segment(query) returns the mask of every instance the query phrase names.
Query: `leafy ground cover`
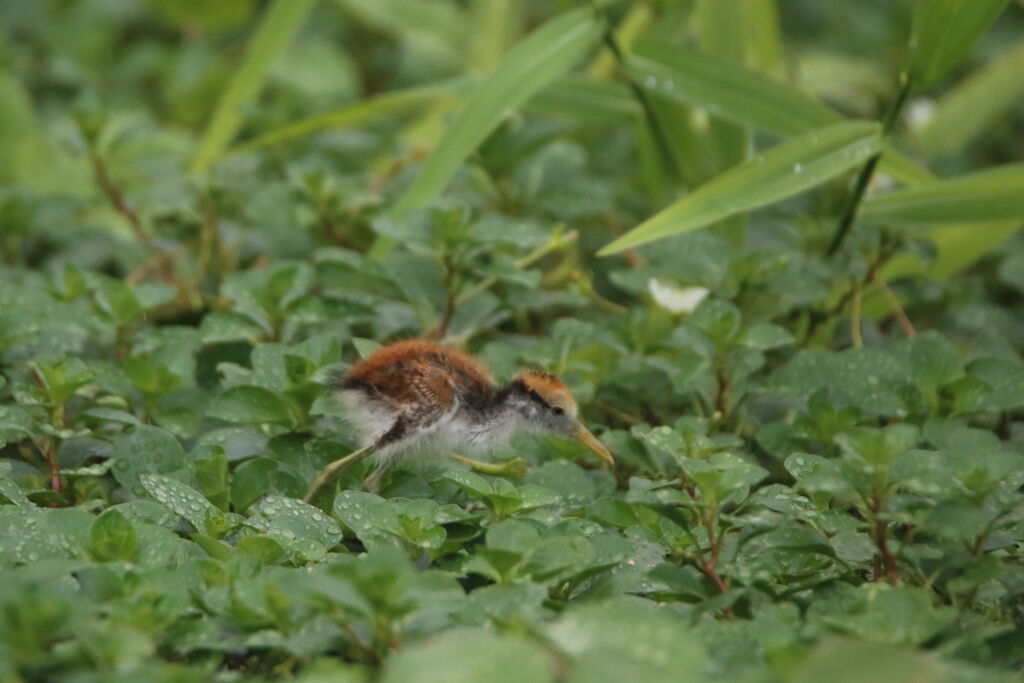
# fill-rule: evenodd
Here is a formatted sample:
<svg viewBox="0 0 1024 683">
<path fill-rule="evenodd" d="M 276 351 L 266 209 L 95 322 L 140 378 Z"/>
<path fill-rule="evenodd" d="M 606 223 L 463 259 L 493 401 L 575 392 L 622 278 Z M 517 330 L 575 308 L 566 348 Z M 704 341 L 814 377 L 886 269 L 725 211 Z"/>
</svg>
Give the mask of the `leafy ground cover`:
<svg viewBox="0 0 1024 683">
<path fill-rule="evenodd" d="M 760 0 L 608 3 L 382 0 L 147 0 L 4 1 L 0 13 L 0 679 L 16 681 L 330 680 L 335 681 L 1011 681 L 1024 661 L 1024 238 L 1023 8 L 1003 0 L 832 3 Z M 521 434 L 495 461 L 526 460 L 527 471 L 487 477 L 440 458 L 388 473 L 379 497 L 360 490 L 363 463 L 313 507 L 300 500 L 321 466 L 352 451 L 352 438 L 325 383 L 382 341 L 419 335 L 472 349 L 503 379 L 522 366 L 544 367 L 566 378 L 589 424 L 618 457 L 611 472 L 573 442 Z"/>
</svg>

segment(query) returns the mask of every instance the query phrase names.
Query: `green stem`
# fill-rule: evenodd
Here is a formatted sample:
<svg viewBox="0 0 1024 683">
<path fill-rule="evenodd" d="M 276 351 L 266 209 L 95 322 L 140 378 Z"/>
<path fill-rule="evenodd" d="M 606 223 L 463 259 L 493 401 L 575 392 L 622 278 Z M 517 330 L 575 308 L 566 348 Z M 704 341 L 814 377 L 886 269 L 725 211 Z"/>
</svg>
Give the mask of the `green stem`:
<svg viewBox="0 0 1024 683">
<path fill-rule="evenodd" d="M 855 220 L 859 206 L 865 194 L 883 153 L 879 151 L 869 159 L 862 168 L 857 178 L 853 191 L 850 196 L 835 234 L 827 250 L 827 255 L 832 256 L 837 252 L 846 238 Z M 909 82 L 904 82 L 894 102 L 888 111 L 883 123 L 883 139 L 888 137 L 910 92 Z"/>
<path fill-rule="evenodd" d="M 613 56 L 617 66 L 634 96 L 640 104 L 646 121 L 657 144 L 657 148 L 666 167 L 670 169 L 674 177 L 679 178 L 682 174 L 675 156 L 671 152 L 672 147 L 669 138 L 657 117 L 652 101 L 645 90 L 626 74 L 624 52 L 620 46 L 605 12 L 597 7 L 596 3 L 592 2 L 596 11 L 605 18 L 605 28 L 603 40 Z"/>
</svg>

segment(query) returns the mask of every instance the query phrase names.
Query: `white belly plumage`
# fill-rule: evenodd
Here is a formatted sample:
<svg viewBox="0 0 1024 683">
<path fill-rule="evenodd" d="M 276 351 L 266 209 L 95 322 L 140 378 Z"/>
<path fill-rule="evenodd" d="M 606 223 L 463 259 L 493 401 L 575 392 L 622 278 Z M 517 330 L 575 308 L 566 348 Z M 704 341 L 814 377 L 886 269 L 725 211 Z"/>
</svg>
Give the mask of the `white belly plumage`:
<svg viewBox="0 0 1024 683">
<path fill-rule="evenodd" d="M 432 423 L 420 426 L 412 433 L 391 444 L 379 449 L 373 456 L 383 464 L 393 464 L 396 460 L 423 455 L 446 455 L 456 448 L 464 455 L 483 455 L 508 442 L 515 426 L 509 420 L 495 420 L 482 423 L 469 420 L 463 411 L 460 403 L 457 399 L 451 408 Z M 397 417 L 395 411 L 381 401 L 369 400 L 363 392 L 356 390 L 340 391 L 338 397 L 344 411 L 343 418 L 352 425 L 358 434 L 360 447 L 367 447 L 377 442 L 394 424 Z"/>
</svg>

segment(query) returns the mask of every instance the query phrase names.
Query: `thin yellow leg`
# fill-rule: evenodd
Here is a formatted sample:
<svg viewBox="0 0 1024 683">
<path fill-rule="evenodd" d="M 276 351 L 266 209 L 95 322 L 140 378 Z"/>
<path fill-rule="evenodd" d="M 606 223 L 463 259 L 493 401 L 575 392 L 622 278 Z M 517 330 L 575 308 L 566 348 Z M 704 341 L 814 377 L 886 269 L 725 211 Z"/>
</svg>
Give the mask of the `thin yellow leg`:
<svg viewBox="0 0 1024 683">
<path fill-rule="evenodd" d="M 521 458 L 517 457 L 504 463 L 489 463 L 478 461 L 456 453 L 450 453 L 449 457 L 453 460 L 462 464 L 469 466 L 471 470 L 484 474 L 496 476 L 506 476 L 516 478 L 522 477 L 526 474 L 527 470 L 526 462 Z"/>
<path fill-rule="evenodd" d="M 372 454 L 375 450 L 373 445 L 353 452 L 348 455 L 333 462 L 324 467 L 315 480 L 304 498 L 305 503 L 310 503 L 344 471 Z"/>
</svg>

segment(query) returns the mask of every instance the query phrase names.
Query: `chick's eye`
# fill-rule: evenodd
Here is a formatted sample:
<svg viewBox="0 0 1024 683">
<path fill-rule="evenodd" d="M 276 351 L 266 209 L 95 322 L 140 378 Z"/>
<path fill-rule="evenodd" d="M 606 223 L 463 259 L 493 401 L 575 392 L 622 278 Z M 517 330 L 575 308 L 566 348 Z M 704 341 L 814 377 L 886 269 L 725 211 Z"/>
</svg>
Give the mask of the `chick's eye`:
<svg viewBox="0 0 1024 683">
<path fill-rule="evenodd" d="M 552 408 L 552 413 L 556 416 L 562 416 L 566 413 L 565 412 L 564 408 L 560 407 L 556 407 Z"/>
</svg>

